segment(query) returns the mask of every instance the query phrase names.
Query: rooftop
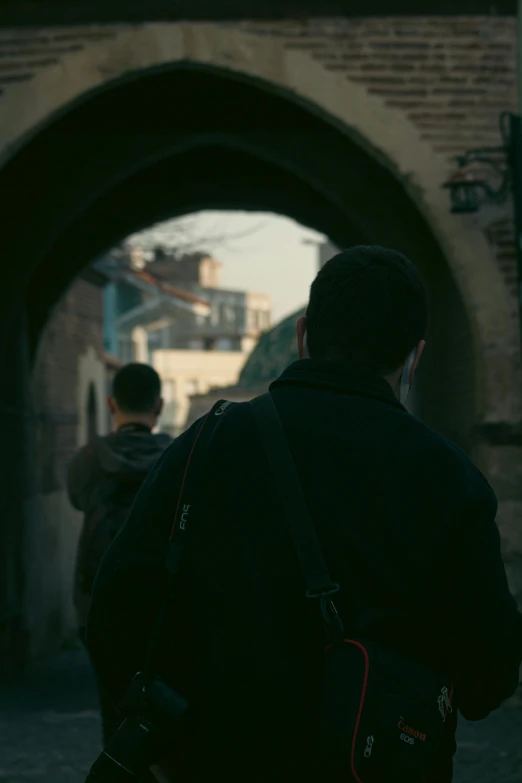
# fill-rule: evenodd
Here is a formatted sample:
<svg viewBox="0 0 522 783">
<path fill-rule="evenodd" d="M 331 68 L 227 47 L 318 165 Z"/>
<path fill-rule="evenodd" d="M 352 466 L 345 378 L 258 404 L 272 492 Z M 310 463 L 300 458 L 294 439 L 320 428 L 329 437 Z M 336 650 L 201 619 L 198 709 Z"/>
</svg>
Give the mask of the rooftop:
<svg viewBox="0 0 522 783">
<path fill-rule="evenodd" d="M 189 292 L 177 288 L 166 282 L 160 280 L 148 272 L 133 270 L 128 270 L 124 276 L 130 275 L 141 281 L 158 289 L 169 296 L 194 304 L 209 305 L 208 300 L 203 299 Z"/>
</svg>

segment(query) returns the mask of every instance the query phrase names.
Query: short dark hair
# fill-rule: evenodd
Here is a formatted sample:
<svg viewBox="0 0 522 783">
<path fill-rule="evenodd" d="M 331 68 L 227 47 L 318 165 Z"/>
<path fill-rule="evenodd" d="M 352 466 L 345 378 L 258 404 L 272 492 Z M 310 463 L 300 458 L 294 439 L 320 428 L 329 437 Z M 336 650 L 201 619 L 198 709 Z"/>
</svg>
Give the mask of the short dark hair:
<svg viewBox="0 0 522 783">
<path fill-rule="evenodd" d="M 161 380 L 156 371 L 148 365 L 140 363 L 130 363 L 118 370 L 113 380 L 112 393 L 121 411 L 129 413 L 148 413 L 153 412 L 161 396 Z"/>
<path fill-rule="evenodd" d="M 366 366 L 385 374 L 397 370 L 420 340 L 424 339 L 427 327 L 427 300 L 425 287 L 417 268 L 401 253 L 378 246 L 355 246 L 338 254 L 328 261 L 320 271 L 312 284 L 307 312 L 307 344 L 311 358 L 335 359 Z"/>
</svg>

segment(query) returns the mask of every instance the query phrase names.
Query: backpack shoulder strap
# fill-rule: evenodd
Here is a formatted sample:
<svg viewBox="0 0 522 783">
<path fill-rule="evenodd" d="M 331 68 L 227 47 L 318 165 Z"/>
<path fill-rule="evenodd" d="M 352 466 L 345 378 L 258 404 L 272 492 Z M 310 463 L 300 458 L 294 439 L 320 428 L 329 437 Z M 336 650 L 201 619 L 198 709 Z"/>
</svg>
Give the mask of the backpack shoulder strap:
<svg viewBox="0 0 522 783">
<path fill-rule="evenodd" d="M 308 597 L 324 598 L 339 591 L 339 585 L 332 582 L 323 557 L 312 520 L 309 514 L 302 488 L 281 422 L 271 395 L 267 393 L 251 401 L 259 432 L 270 466 L 280 503 L 283 508 L 286 520 L 306 583 Z"/>
<path fill-rule="evenodd" d="M 175 588 L 188 532 L 190 528 L 189 517 L 192 522 L 192 508 L 197 499 L 202 472 L 214 431 L 223 419 L 231 404 L 225 400 L 219 400 L 203 420 L 197 433 L 185 467 L 166 554 L 167 583 L 163 601 L 159 608 L 147 650 L 146 674 L 150 677 L 154 674 L 154 663 L 161 644 L 168 606 Z"/>
<path fill-rule="evenodd" d="M 177 570 L 178 560 L 185 542 L 189 523 L 189 516 L 192 517 L 192 510 L 198 499 L 202 471 L 214 432 L 232 403 L 225 400 L 219 400 L 212 408 L 203 421 L 198 431 L 186 464 L 178 499 L 169 541 L 170 552 L 168 562 L 170 572 Z"/>
</svg>

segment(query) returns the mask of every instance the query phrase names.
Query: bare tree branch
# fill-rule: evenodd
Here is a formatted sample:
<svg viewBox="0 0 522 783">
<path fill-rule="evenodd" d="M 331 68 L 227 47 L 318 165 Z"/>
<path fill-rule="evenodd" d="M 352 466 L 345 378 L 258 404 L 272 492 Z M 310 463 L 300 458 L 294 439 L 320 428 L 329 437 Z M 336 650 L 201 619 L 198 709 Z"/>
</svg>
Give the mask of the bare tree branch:
<svg viewBox="0 0 522 783">
<path fill-rule="evenodd" d="M 130 237 L 124 244 L 127 249 L 139 248 L 145 251 L 151 251 L 158 248 L 178 256 L 197 251 L 213 253 L 218 252 L 220 247 L 232 251 L 234 243 L 257 233 L 266 226 L 266 221 L 261 221 L 243 231 L 235 232 L 220 232 L 218 223 L 214 229 L 203 231 L 195 229 L 199 221 L 197 217 L 189 216 L 181 219 L 174 220 L 167 224 L 160 224 Z"/>
</svg>

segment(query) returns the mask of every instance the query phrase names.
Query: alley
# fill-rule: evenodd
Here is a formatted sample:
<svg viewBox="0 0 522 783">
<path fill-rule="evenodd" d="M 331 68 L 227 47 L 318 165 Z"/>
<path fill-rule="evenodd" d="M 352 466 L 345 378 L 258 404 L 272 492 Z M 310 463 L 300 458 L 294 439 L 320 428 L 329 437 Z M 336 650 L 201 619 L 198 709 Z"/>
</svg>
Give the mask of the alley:
<svg viewBox="0 0 522 783">
<path fill-rule="evenodd" d="M 80 650 L 66 650 L 51 661 L 36 666 L 16 685 L 0 686 L 0 783 L 83 783 L 89 767 L 100 748 L 100 725 L 92 675 L 85 654 Z M 456 760 L 455 783 L 519 783 L 522 778 L 522 706 L 503 708 L 482 723 L 472 724 L 462 721 L 459 731 L 459 750 Z"/>
</svg>

